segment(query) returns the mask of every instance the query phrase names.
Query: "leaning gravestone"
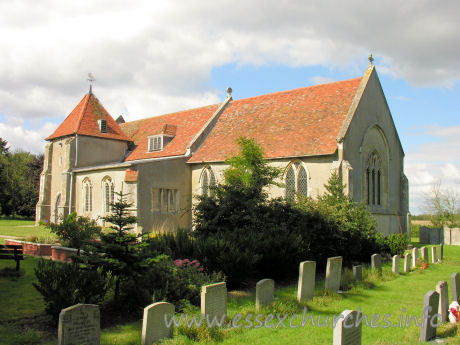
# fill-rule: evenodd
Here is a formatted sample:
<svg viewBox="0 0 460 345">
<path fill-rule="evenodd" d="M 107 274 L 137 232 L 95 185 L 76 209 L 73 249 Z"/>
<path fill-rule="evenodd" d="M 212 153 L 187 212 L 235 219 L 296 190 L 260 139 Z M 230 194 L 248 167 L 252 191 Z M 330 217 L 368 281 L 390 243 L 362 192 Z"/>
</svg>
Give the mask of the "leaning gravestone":
<svg viewBox="0 0 460 345">
<path fill-rule="evenodd" d="M 434 265 L 437 261 L 437 253 L 436 248 L 434 245 L 431 249 L 432 255 L 432 261 L 431 261 Z"/>
<path fill-rule="evenodd" d="M 263 306 L 271 304 L 273 302 L 274 298 L 275 283 L 274 280 L 270 279 L 264 279 L 257 282 L 256 287 L 256 309 L 257 311 Z"/>
<path fill-rule="evenodd" d="M 172 304 L 165 302 L 159 302 L 150 305 L 144 308 L 142 332 L 142 345 L 150 345 L 157 342 L 158 340 L 166 338 L 172 338 L 173 334 L 173 322 L 168 329 L 166 321 L 170 322 L 172 317 L 174 316 L 175 308 Z"/>
<path fill-rule="evenodd" d="M 325 286 L 326 290 L 336 292 L 340 287 L 341 278 L 342 262 L 342 258 L 342 256 L 334 257 L 328 258 L 327 263 L 326 273 Z"/>
<path fill-rule="evenodd" d="M 417 266 L 418 257 L 419 257 L 418 249 L 416 246 L 414 249 L 413 247 L 412 254 L 412 268 L 416 268 Z"/>
<path fill-rule="evenodd" d="M 457 273 L 453 273 L 451 277 L 451 285 L 452 297 L 452 301 L 459 301 L 460 293 L 460 277 L 459 273 L 455 272 Z"/>
<path fill-rule="evenodd" d="M 100 345 L 100 313 L 98 305 L 86 304 L 78 304 L 61 310 L 59 317 L 58 336 L 58 345 L 78 345 L 82 344 L 89 345 Z"/>
<path fill-rule="evenodd" d="M 379 274 L 383 273 L 382 272 L 382 259 L 380 255 L 378 254 L 373 254 L 371 257 L 371 267 L 373 271 L 378 271 Z"/>
<path fill-rule="evenodd" d="M 358 315 L 356 311 L 349 310 L 345 310 L 340 314 L 344 319 L 340 318 L 337 322 L 334 328 L 333 335 L 333 345 L 361 345 L 362 337 L 362 323 L 359 323 L 359 325 L 356 325 L 356 320 Z"/>
<path fill-rule="evenodd" d="M 400 259 L 399 255 L 394 255 L 392 259 L 392 272 L 396 274 L 399 274 L 399 271 Z"/>
<path fill-rule="evenodd" d="M 441 242 L 440 246 L 439 255 L 439 259 L 442 260 L 443 260 L 443 248 L 444 246 Z"/>
<path fill-rule="evenodd" d="M 424 246 L 424 247 L 421 248 L 421 254 L 422 260 L 423 260 L 428 264 L 429 257 L 428 256 L 428 248 Z"/>
<path fill-rule="evenodd" d="M 406 253 L 404 259 L 404 273 L 409 273 L 410 271 L 410 267 L 411 255 L 410 253 Z"/>
<path fill-rule="evenodd" d="M 207 315 L 210 321 L 215 317 L 220 321 L 222 316 L 227 314 L 227 291 L 225 282 L 221 282 L 201 287 L 201 314 Z"/>
<path fill-rule="evenodd" d="M 434 291 L 429 291 L 425 294 L 424 299 L 423 309 L 422 313 L 424 313 L 429 317 L 422 317 L 420 340 L 422 342 L 426 342 L 431 340 L 436 337 L 436 327 L 432 326 L 431 318 L 437 313 L 439 302 L 439 294 Z M 428 307 L 432 307 L 430 311 Z M 434 319 L 433 324 L 436 323 Z"/>
<path fill-rule="evenodd" d="M 362 265 L 356 265 L 358 266 L 353 266 L 353 276 L 356 281 L 362 281 Z"/>
<path fill-rule="evenodd" d="M 300 263 L 299 268 L 299 275 L 297 297 L 298 301 L 302 301 L 309 300 L 313 299 L 315 286 L 316 261 L 305 261 Z"/>
<path fill-rule="evenodd" d="M 436 287 L 436 291 L 439 295 L 439 301 L 438 312 L 441 316 L 442 317 L 442 321 L 444 322 L 448 321 L 448 310 L 449 306 L 448 291 L 448 286 L 447 282 L 443 281 L 439 281 Z"/>
</svg>

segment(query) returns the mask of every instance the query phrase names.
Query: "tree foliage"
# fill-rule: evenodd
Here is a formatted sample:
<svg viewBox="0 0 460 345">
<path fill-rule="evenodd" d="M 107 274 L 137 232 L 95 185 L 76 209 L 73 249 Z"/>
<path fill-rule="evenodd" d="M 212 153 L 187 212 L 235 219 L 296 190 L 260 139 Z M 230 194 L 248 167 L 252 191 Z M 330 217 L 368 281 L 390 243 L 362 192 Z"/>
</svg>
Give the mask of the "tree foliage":
<svg viewBox="0 0 460 345">
<path fill-rule="evenodd" d="M 430 220 L 435 227 L 441 227 L 446 226 L 450 228 L 459 227 L 460 225 L 460 195 L 458 191 L 454 189 L 445 189 L 441 187 L 441 183 L 436 183 L 432 188 L 431 193 L 426 195 L 426 210 L 430 215 Z"/>
</svg>

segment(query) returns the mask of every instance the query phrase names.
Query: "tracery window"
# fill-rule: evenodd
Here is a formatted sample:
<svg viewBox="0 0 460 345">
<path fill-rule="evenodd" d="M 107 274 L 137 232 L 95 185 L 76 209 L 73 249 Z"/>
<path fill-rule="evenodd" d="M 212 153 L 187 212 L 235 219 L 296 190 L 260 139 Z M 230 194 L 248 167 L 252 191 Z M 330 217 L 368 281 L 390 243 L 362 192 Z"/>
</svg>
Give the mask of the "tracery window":
<svg viewBox="0 0 460 345">
<path fill-rule="evenodd" d="M 104 211 L 106 212 L 110 212 L 111 210 L 111 205 L 114 201 L 114 186 L 113 182 L 110 177 L 107 177 L 103 179 L 103 185 L 104 205 Z"/>
<path fill-rule="evenodd" d="M 294 200 L 296 195 L 300 195 L 307 196 L 308 194 L 308 178 L 306 170 L 300 162 L 295 163 L 290 165 L 286 174 L 285 180 L 286 188 L 286 199 L 290 200 Z"/>
<path fill-rule="evenodd" d="M 212 195 L 213 191 L 213 188 L 216 187 L 216 180 L 215 175 L 211 168 L 209 167 L 208 167 L 203 170 L 201 178 L 201 187 L 202 195 L 207 196 Z"/>
<path fill-rule="evenodd" d="M 382 197 L 382 173 L 381 162 L 379 157 L 375 151 L 370 156 L 367 163 L 365 178 L 366 178 L 367 205 L 381 205 Z"/>
<path fill-rule="evenodd" d="M 84 199 L 84 211 L 87 212 L 91 212 L 92 210 L 92 185 L 90 180 L 89 179 L 85 179 L 83 183 Z"/>
</svg>

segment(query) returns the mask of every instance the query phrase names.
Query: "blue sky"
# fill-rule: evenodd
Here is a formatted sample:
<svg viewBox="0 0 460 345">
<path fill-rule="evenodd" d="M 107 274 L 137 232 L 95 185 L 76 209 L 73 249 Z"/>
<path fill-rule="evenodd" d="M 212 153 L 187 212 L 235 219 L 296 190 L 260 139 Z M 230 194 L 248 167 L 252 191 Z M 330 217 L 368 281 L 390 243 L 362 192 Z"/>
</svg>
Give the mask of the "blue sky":
<svg viewBox="0 0 460 345">
<path fill-rule="evenodd" d="M 198 0 L 193 2 L 133 0 L 128 7 L 122 0 L 105 0 L 70 2 L 47 0 L 37 2 L 19 1 L 0 3 L 0 74 L 0 136 L 8 141 L 13 149 L 42 152 L 44 140 L 74 107 L 88 90 L 87 73 L 92 71 L 96 75 L 95 93 L 114 118 L 121 114 L 129 120 L 220 102 L 224 99 L 227 86 L 232 86 L 234 100 L 277 91 L 362 76 L 368 64 L 367 56 L 371 51 L 374 55 L 376 68 L 406 154 L 405 171 L 410 183 L 410 206 L 413 214 L 424 211 L 425 196 L 437 182 L 450 191 L 460 191 L 460 107 L 459 102 L 460 46 L 456 44 L 460 30 L 460 4 L 455 1 L 444 1 L 441 7 L 437 1 L 419 0 L 374 2 L 355 0 L 345 2 L 336 0 L 312 1 L 218 1 Z"/>
</svg>

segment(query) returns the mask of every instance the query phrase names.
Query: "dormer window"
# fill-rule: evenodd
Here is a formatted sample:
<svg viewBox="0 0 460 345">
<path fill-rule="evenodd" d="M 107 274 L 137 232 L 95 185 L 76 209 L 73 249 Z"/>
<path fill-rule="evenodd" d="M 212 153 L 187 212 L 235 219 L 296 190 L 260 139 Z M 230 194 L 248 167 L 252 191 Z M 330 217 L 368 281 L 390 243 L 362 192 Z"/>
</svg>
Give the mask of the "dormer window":
<svg viewBox="0 0 460 345">
<path fill-rule="evenodd" d="M 160 151 L 163 149 L 163 135 L 159 135 L 155 136 L 152 136 L 148 138 L 148 150 L 149 152 Z"/>
<path fill-rule="evenodd" d="M 100 119 L 99 121 L 98 119 L 99 128 L 101 133 L 107 133 L 107 121 L 102 119 Z"/>
</svg>

